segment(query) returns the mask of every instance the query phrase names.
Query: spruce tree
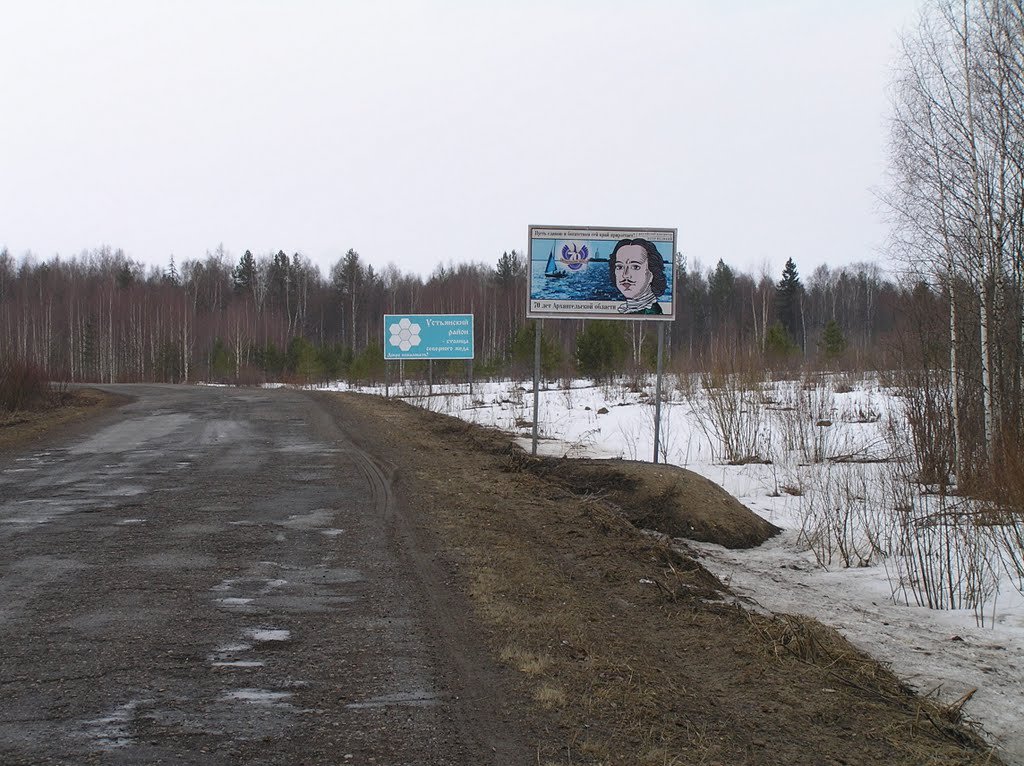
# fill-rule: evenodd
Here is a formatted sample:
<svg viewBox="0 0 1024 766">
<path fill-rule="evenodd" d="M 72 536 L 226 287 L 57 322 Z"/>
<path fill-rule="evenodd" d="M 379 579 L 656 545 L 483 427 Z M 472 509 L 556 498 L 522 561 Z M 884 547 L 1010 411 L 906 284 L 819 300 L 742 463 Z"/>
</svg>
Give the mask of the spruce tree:
<svg viewBox="0 0 1024 766">
<path fill-rule="evenodd" d="M 256 265 L 255 259 L 250 250 L 246 250 L 244 254 L 240 259 L 238 264 L 232 272 L 232 276 L 233 286 L 236 294 L 253 293 L 255 285 Z"/>
<path fill-rule="evenodd" d="M 791 340 L 798 346 L 803 347 L 802 329 L 801 304 L 803 289 L 794 261 L 790 257 L 786 262 L 782 277 L 776 288 L 776 317 Z"/>
</svg>

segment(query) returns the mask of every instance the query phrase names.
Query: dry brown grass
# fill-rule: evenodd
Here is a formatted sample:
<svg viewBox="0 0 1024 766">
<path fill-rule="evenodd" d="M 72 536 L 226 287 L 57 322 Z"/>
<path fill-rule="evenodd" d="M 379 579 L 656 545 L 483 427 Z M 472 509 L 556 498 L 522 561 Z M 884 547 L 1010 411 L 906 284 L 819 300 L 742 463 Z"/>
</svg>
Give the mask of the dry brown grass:
<svg viewBox="0 0 1024 766">
<path fill-rule="evenodd" d="M 0 411 L 0 451 L 23 448 L 35 443 L 51 434 L 61 432 L 82 422 L 124 399 L 96 390 L 85 389 L 66 393 L 51 399 L 50 406 L 41 409 L 10 411 Z"/>
</svg>

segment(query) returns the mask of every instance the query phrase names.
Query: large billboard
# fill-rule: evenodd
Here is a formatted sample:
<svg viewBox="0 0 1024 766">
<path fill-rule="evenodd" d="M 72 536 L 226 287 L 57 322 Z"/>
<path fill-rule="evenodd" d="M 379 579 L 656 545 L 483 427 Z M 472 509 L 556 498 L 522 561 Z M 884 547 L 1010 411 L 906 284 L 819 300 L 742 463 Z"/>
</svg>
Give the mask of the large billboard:
<svg viewBox="0 0 1024 766">
<path fill-rule="evenodd" d="M 402 359 L 441 359 L 450 360 L 474 358 L 474 331 L 472 314 L 448 314 L 436 315 L 414 314 L 384 315 L 384 356 L 385 360 Z"/>
<path fill-rule="evenodd" d="M 676 230 L 664 228 L 618 228 L 530 226 L 528 267 L 529 289 L 527 316 L 531 318 L 585 318 L 671 320 L 675 317 L 674 294 L 674 255 L 676 251 Z"/>
</svg>

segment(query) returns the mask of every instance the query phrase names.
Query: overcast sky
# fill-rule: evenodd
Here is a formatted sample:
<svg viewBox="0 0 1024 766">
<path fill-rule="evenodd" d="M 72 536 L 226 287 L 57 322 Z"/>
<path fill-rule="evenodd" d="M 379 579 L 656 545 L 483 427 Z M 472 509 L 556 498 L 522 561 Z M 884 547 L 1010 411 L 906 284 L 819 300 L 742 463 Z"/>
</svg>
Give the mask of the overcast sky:
<svg viewBox="0 0 1024 766">
<path fill-rule="evenodd" d="M 890 81 L 901 29 L 916 19 L 916 0 L 540 1 L 333 2 L 248 0 L 199 2 L 0 0 L 0 244 L 17 256 L 66 257 L 107 243 L 150 265 L 201 257 L 222 243 L 234 260 L 242 253 L 301 252 L 325 270 L 351 247 L 369 263 L 428 275 L 440 262 L 495 261 L 503 250 L 526 249 L 528 224 L 678 228 L 678 249 L 709 268 L 719 261 L 755 273 L 766 263 L 774 277 L 790 255 L 804 275 L 818 265 L 884 259 L 885 222 L 874 192 L 885 182 Z"/>
</svg>

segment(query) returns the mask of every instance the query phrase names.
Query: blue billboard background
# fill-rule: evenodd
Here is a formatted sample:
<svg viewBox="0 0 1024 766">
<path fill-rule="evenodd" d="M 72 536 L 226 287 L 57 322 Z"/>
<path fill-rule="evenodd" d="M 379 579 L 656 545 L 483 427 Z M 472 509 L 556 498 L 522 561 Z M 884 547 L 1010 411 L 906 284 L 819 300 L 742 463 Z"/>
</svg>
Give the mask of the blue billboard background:
<svg viewBox="0 0 1024 766">
<path fill-rule="evenodd" d="M 385 360 L 406 359 L 436 359 L 453 360 L 474 358 L 474 331 L 472 314 L 445 314 L 437 315 L 415 314 L 384 315 L 384 356 Z"/>
</svg>

